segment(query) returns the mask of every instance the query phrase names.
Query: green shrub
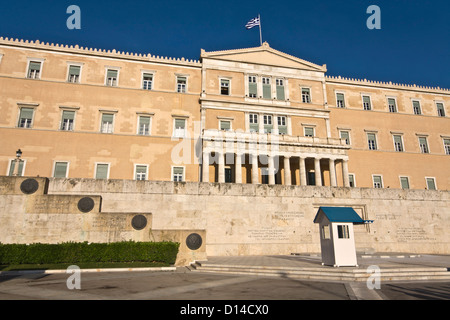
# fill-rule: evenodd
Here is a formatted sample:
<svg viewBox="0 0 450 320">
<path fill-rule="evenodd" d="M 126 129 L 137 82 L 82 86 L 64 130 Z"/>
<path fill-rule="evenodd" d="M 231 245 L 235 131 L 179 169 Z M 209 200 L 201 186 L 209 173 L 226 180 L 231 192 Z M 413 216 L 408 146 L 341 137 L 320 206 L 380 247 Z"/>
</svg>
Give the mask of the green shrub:
<svg viewBox="0 0 450 320">
<path fill-rule="evenodd" d="M 57 244 L 45 244 L 37 243 L 28 245 L 22 244 L 0 244 L 0 264 L 4 265 L 17 264 L 40 264 L 63 263 L 94 262 L 161 262 L 170 264 L 174 264 L 178 253 L 179 243 L 169 242 L 139 242 L 127 241 L 129 242 L 105 243 L 78 243 L 72 242 Z"/>
</svg>

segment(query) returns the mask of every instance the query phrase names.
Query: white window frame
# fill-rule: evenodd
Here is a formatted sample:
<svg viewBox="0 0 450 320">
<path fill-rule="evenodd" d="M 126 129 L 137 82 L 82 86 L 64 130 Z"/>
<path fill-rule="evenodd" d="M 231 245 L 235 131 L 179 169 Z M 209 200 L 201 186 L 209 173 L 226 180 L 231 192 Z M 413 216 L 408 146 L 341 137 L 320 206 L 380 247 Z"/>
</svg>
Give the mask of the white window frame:
<svg viewBox="0 0 450 320">
<path fill-rule="evenodd" d="M 218 120 L 219 125 L 218 129 L 222 131 L 232 131 L 232 119 L 226 119 L 224 118 L 220 119 L 219 117 L 219 122 Z M 221 123 L 223 122 L 229 122 L 230 124 L 230 128 L 229 130 L 225 130 L 221 128 Z"/>
<path fill-rule="evenodd" d="M 64 178 L 68 178 L 68 176 L 70 165 L 70 161 L 64 160 L 54 160 L 53 162 L 52 175 L 50 176 L 55 177 L 56 163 L 66 163 L 67 165 L 66 170 L 66 174 Z"/>
<path fill-rule="evenodd" d="M 105 66 L 105 82 L 104 80 L 105 86 L 110 87 L 118 87 L 119 85 L 120 72 L 121 68 L 119 67 L 109 66 Z M 117 77 L 115 85 L 109 84 L 108 77 L 108 70 L 117 71 Z"/>
<path fill-rule="evenodd" d="M 356 181 L 356 175 L 353 173 L 348 173 L 349 177 L 352 176 L 353 176 L 353 180 L 354 186 L 352 187 L 356 187 L 357 186 Z M 350 177 L 349 180 L 350 182 Z"/>
<path fill-rule="evenodd" d="M 341 91 L 335 91 L 335 95 L 336 107 L 339 108 L 345 109 L 347 106 L 346 100 L 346 96 L 345 92 Z M 337 96 L 338 94 L 342 94 L 343 96 L 343 107 L 339 106 Z"/>
<path fill-rule="evenodd" d="M 432 190 L 434 189 L 429 189 L 428 183 L 428 179 L 432 179 L 434 183 L 435 189 L 433 190 L 438 190 L 437 186 L 436 179 L 435 177 L 425 177 L 425 181 L 427 190 Z"/>
<path fill-rule="evenodd" d="M 8 161 L 7 171 L 6 172 L 5 176 L 10 176 L 9 173 L 10 173 L 12 161 L 14 161 L 17 159 L 15 158 L 10 158 Z M 19 159 L 23 162 L 22 175 L 20 176 L 25 176 L 26 167 L 27 161 L 26 159 Z M 12 174 L 11 176 L 13 176 Z M 13 173 L 14 175 L 14 172 Z"/>
<path fill-rule="evenodd" d="M 36 111 L 37 105 L 33 104 L 23 104 L 19 103 L 18 106 L 19 107 L 18 114 L 16 122 L 16 128 L 31 129 L 34 127 L 34 123 L 36 114 Z M 20 126 L 20 123 L 21 117 L 20 117 L 22 109 L 23 108 L 33 109 L 33 115 L 29 126 L 28 127 L 26 126 L 24 127 Z"/>
<path fill-rule="evenodd" d="M 421 100 L 419 99 L 411 99 L 411 103 L 412 109 L 414 115 L 422 115 L 423 113 L 422 114 L 422 109 Z M 419 113 L 416 113 L 415 110 L 414 106 L 414 102 L 418 102 L 419 106 L 419 110 L 418 108 Z"/>
<path fill-rule="evenodd" d="M 378 132 L 370 131 L 366 131 L 366 139 L 368 146 L 368 150 L 373 151 L 379 150 L 378 140 L 377 133 Z M 371 147 L 368 137 L 369 134 L 373 134 L 375 137 L 375 147 L 373 150 Z"/>
<path fill-rule="evenodd" d="M 390 113 L 396 113 L 400 112 L 398 110 L 398 104 L 397 97 L 391 96 L 386 96 L 387 110 Z M 389 99 L 393 99 L 395 103 L 395 111 L 391 112 L 390 109 L 389 103 Z"/>
<path fill-rule="evenodd" d="M 444 154 L 446 155 L 450 155 L 450 144 L 449 144 L 447 149 L 446 147 L 445 140 L 450 140 L 450 137 L 440 136 L 442 137 L 442 141 L 444 150 Z"/>
<path fill-rule="evenodd" d="M 185 166 L 177 165 L 172 165 L 171 168 L 171 180 L 172 182 L 176 182 L 174 179 L 174 168 L 183 168 L 182 179 L 181 181 L 177 181 L 178 182 L 184 182 L 185 180 L 186 172 L 186 168 Z"/>
<path fill-rule="evenodd" d="M 405 175 L 401 175 L 400 177 L 399 175 L 400 188 L 403 189 L 402 185 L 402 178 L 406 178 L 408 183 L 408 189 L 404 189 L 404 190 L 408 190 L 411 189 L 410 181 L 410 177 Z"/>
<path fill-rule="evenodd" d="M 311 104 L 312 102 L 312 88 L 308 86 L 301 86 L 301 102 L 307 104 Z M 308 98 L 308 101 L 305 102 L 303 92 L 304 89 L 306 89 L 310 92 L 309 93 L 306 97 Z"/>
<path fill-rule="evenodd" d="M 379 174 L 372 174 L 372 187 L 376 189 L 381 189 L 385 188 L 384 187 L 383 175 Z M 375 187 L 375 182 L 374 177 L 375 177 L 378 176 L 381 178 L 381 186 L 378 188 L 379 187 Z"/>
<path fill-rule="evenodd" d="M 1 64 L 3 56 L 5 55 L 0 53 L 0 64 Z"/>
<path fill-rule="evenodd" d="M 231 78 L 227 77 L 219 77 L 219 95 L 227 96 L 231 96 L 231 85 L 232 81 Z M 228 81 L 228 94 L 222 94 L 222 81 L 224 80 Z"/>
<path fill-rule="evenodd" d="M 155 75 L 156 71 L 150 70 L 141 70 L 141 82 L 140 89 L 147 91 L 155 90 L 154 89 Z M 152 77 L 151 84 L 151 88 L 149 89 L 147 88 L 146 90 L 144 87 L 144 76 L 146 74 L 150 74 Z M 149 81 L 147 80 L 145 80 L 145 81 Z"/>
<path fill-rule="evenodd" d="M 314 126 L 310 126 L 306 125 L 304 126 L 303 127 L 303 131 L 304 137 L 312 137 L 316 137 L 315 127 Z M 312 129 L 313 135 L 311 136 L 307 135 L 309 136 L 306 135 L 306 129 Z"/>
<path fill-rule="evenodd" d="M 149 169 L 149 165 L 147 164 L 134 164 L 133 180 L 138 181 L 148 181 Z M 137 179 L 137 167 L 139 166 L 144 167 L 146 168 L 145 175 L 145 179 Z"/>
<path fill-rule="evenodd" d="M 60 131 L 71 132 L 75 131 L 75 121 L 76 123 L 77 112 L 78 108 L 62 107 L 60 107 L 61 112 L 60 117 L 61 120 L 60 123 L 58 130 Z M 71 130 L 62 129 L 63 127 L 63 119 L 64 111 L 69 111 L 74 112 L 74 117 Z"/>
<path fill-rule="evenodd" d="M 436 113 L 438 117 L 446 117 L 447 115 L 444 101 L 439 100 L 435 100 L 435 103 Z M 444 115 L 440 115 L 439 113 L 438 104 L 442 104 Z"/>
<path fill-rule="evenodd" d="M 137 113 L 137 126 L 136 135 L 143 136 L 151 136 L 152 134 L 151 132 L 152 128 L 153 118 L 154 114 L 144 113 Z M 149 123 L 148 134 L 140 134 L 140 117 L 149 117 L 150 119 Z"/>
<path fill-rule="evenodd" d="M 28 79 L 40 80 L 42 77 L 43 70 L 45 59 L 41 58 L 27 58 L 27 66 L 26 73 L 25 77 Z M 39 76 L 33 78 L 29 77 L 30 67 L 30 63 L 33 62 L 37 62 L 41 63 L 40 68 Z"/>
<path fill-rule="evenodd" d="M 188 127 L 187 121 L 188 117 L 174 116 L 173 117 L 173 128 L 172 137 L 175 138 L 185 138 L 187 135 L 187 125 Z M 184 120 L 185 124 L 183 133 L 182 135 L 178 134 L 181 132 L 179 128 L 178 130 L 176 127 L 176 120 Z"/>
<path fill-rule="evenodd" d="M 403 138 L 403 134 L 401 133 L 392 133 L 392 135 L 394 150 L 396 152 L 405 152 L 404 142 Z M 401 142 L 401 146 L 402 150 L 397 150 L 397 149 L 394 136 L 400 136 Z"/>
<path fill-rule="evenodd" d="M 189 83 L 189 75 L 187 74 L 177 74 L 176 72 L 175 77 L 175 92 L 180 93 L 188 93 Z M 186 78 L 186 83 L 184 85 L 184 90 L 179 91 L 178 84 L 178 78 L 180 78 L 182 77 Z"/>
<path fill-rule="evenodd" d="M 105 134 L 113 134 L 114 132 L 115 123 L 116 119 L 116 115 L 117 111 L 100 110 L 100 133 Z M 111 132 L 104 132 L 103 129 L 103 115 L 106 114 L 112 114 L 113 116 L 113 120 L 111 126 Z"/>
<path fill-rule="evenodd" d="M 96 162 L 94 163 L 95 167 L 94 174 L 94 179 L 98 180 L 102 180 L 96 178 L 97 174 L 97 166 L 100 165 L 107 165 L 108 167 L 106 180 L 108 180 L 110 176 L 110 173 L 111 163 L 107 162 Z"/>
<path fill-rule="evenodd" d="M 343 132 L 347 132 L 348 134 L 348 144 L 346 145 L 351 145 L 352 140 L 351 137 L 351 130 L 349 129 L 338 129 L 339 131 L 339 137 L 340 139 L 344 139 L 341 134 Z"/>
<path fill-rule="evenodd" d="M 365 93 L 361 93 L 361 99 L 364 112 L 365 111 L 371 111 L 373 109 L 372 106 L 372 99 L 370 94 Z M 370 108 L 366 109 L 364 99 L 364 97 L 368 97 L 369 99 L 369 107 Z"/>
<path fill-rule="evenodd" d="M 246 75 L 247 80 L 246 83 L 246 92 L 248 93 L 248 97 L 254 99 L 258 98 L 259 87 L 258 82 L 258 76 L 256 75 Z M 251 97 L 250 95 L 249 84 L 251 83 L 255 83 L 256 85 L 256 93 L 254 97 Z M 254 80 L 255 81 L 250 81 L 250 79 Z"/>
<path fill-rule="evenodd" d="M 424 135 L 417 135 L 418 142 L 419 146 L 420 153 L 425 154 L 430 154 L 430 150 L 429 146 L 428 137 Z M 423 138 L 424 138 L 426 143 L 426 152 L 424 152 L 424 150 L 421 146 L 420 139 Z"/>
<path fill-rule="evenodd" d="M 81 83 L 81 79 L 83 70 L 84 63 L 68 62 L 67 61 L 67 65 L 66 82 L 69 83 L 75 84 L 79 84 Z M 74 82 L 70 81 L 69 77 L 70 75 L 70 67 L 73 66 L 80 67 L 80 73 L 77 82 Z"/>
</svg>

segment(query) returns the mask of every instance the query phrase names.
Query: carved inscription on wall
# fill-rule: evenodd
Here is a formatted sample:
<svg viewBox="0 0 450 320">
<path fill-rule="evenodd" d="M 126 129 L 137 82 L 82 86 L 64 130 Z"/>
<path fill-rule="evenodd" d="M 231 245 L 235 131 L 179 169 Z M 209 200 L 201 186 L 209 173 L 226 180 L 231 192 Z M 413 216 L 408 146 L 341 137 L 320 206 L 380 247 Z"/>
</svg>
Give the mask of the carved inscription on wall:
<svg viewBox="0 0 450 320">
<path fill-rule="evenodd" d="M 286 230 L 282 229 L 251 229 L 253 230 L 248 230 L 248 235 L 249 239 L 256 241 L 282 241 L 289 240 L 288 234 Z"/>
<path fill-rule="evenodd" d="M 437 239 L 435 238 L 428 237 L 428 236 L 427 232 L 422 228 L 418 227 L 405 227 L 401 228 L 397 228 L 397 236 L 398 242 L 420 241 L 432 241 Z"/>
<path fill-rule="evenodd" d="M 131 228 L 127 228 L 127 216 L 123 215 L 119 215 L 118 214 L 114 215 L 99 215 L 92 218 L 91 224 L 91 228 L 96 230 L 115 229 L 120 228 L 125 230 Z"/>
</svg>

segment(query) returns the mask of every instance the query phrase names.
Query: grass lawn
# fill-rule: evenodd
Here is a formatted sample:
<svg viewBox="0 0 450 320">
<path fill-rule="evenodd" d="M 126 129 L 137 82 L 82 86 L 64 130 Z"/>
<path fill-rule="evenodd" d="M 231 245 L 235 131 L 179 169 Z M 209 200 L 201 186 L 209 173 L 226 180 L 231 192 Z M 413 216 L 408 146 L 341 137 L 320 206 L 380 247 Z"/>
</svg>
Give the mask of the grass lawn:
<svg viewBox="0 0 450 320">
<path fill-rule="evenodd" d="M 172 266 L 166 263 L 160 262 L 92 262 L 90 263 L 73 263 L 51 264 L 33 264 L 11 265 L 0 265 L 0 271 L 8 271 L 31 270 L 59 270 L 66 269 L 72 265 L 76 265 L 82 269 L 114 268 L 137 268 L 160 267 L 167 267 Z"/>
</svg>

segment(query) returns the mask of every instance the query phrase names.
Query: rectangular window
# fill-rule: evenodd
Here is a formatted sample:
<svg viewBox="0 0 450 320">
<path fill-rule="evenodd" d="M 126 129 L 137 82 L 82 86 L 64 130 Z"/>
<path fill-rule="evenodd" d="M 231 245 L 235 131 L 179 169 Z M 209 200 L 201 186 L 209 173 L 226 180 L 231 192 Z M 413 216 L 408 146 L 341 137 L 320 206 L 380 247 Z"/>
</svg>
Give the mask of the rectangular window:
<svg viewBox="0 0 450 320">
<path fill-rule="evenodd" d="M 350 145 L 350 136 L 349 131 L 340 131 L 340 137 L 341 139 L 345 139 L 345 143 L 348 145 Z"/>
<path fill-rule="evenodd" d="M 231 121 L 225 120 L 220 120 L 220 130 L 226 131 L 230 131 L 231 129 Z"/>
<path fill-rule="evenodd" d="M 426 137 L 419 137 L 419 146 L 422 154 L 423 153 L 429 153 L 429 151 Z"/>
<path fill-rule="evenodd" d="M 344 94 L 342 93 L 336 93 L 337 105 L 338 108 L 345 108 Z"/>
<path fill-rule="evenodd" d="M 250 128 L 250 132 L 257 132 L 259 131 L 258 114 L 249 114 L 249 120 Z"/>
<path fill-rule="evenodd" d="M 187 78 L 184 76 L 178 76 L 177 79 L 177 92 L 180 93 L 186 93 L 187 83 Z"/>
<path fill-rule="evenodd" d="M 96 172 L 95 179 L 108 179 L 109 164 L 97 164 L 96 167 Z"/>
<path fill-rule="evenodd" d="M 450 139 L 444 139 L 443 142 L 444 140 L 444 145 L 445 153 L 446 155 L 450 155 Z"/>
<path fill-rule="evenodd" d="M 226 79 L 221 79 L 220 82 L 220 89 L 221 95 L 229 95 L 230 93 L 230 80 Z"/>
<path fill-rule="evenodd" d="M 256 98 L 257 96 L 257 89 L 256 76 L 249 76 L 248 78 L 249 84 L 248 82 L 249 96 L 251 98 Z"/>
<path fill-rule="evenodd" d="M 436 103 L 437 111 L 439 117 L 445 117 L 445 111 L 443 103 Z"/>
<path fill-rule="evenodd" d="M 185 137 L 186 121 L 186 119 L 174 119 L 174 137 Z"/>
<path fill-rule="evenodd" d="M 400 177 L 401 187 L 403 189 L 407 189 L 411 188 L 409 186 L 409 178 L 407 177 Z"/>
<path fill-rule="evenodd" d="M 286 117 L 284 116 L 278 116 L 277 118 L 278 128 L 279 134 L 287 134 L 287 130 Z"/>
<path fill-rule="evenodd" d="M 370 96 L 363 96 L 363 106 L 364 110 L 371 110 L 371 105 Z"/>
<path fill-rule="evenodd" d="M 60 130 L 67 131 L 73 131 L 74 127 L 74 123 L 75 111 L 71 111 L 63 110 L 61 123 L 60 128 Z"/>
<path fill-rule="evenodd" d="M 113 128 L 114 114 L 110 114 L 104 113 L 103 115 L 102 113 L 101 128 L 101 133 L 113 133 Z"/>
<path fill-rule="evenodd" d="M 142 85 L 144 90 L 151 90 L 154 88 L 152 87 L 153 81 L 153 74 L 149 73 L 143 73 L 142 77 Z"/>
<path fill-rule="evenodd" d="M 147 180 L 147 166 L 145 165 L 136 165 L 135 168 L 135 180 Z"/>
<path fill-rule="evenodd" d="M 377 175 L 374 175 L 373 178 L 373 182 L 374 188 L 383 188 L 382 181 L 382 177 Z"/>
<path fill-rule="evenodd" d="M 310 90 L 309 88 L 302 88 L 302 102 L 305 103 L 311 103 Z"/>
<path fill-rule="evenodd" d="M 394 145 L 396 153 L 397 152 L 402 152 L 404 151 L 403 148 L 402 138 L 401 135 L 394 135 L 393 137 L 394 141 Z"/>
<path fill-rule="evenodd" d="M 79 83 L 80 81 L 81 66 L 72 65 L 69 66 L 68 82 L 73 83 Z"/>
<path fill-rule="evenodd" d="M 420 103 L 419 101 L 413 101 L 413 110 L 414 114 L 419 115 L 421 114 L 421 110 Z"/>
<path fill-rule="evenodd" d="M 338 237 L 340 239 L 348 239 L 350 238 L 349 229 L 348 225 L 337 225 Z"/>
<path fill-rule="evenodd" d="M 354 174 L 349 174 L 349 183 L 350 187 L 355 187 L 355 179 Z"/>
<path fill-rule="evenodd" d="M 276 79 L 276 90 L 277 100 L 285 100 L 285 92 L 284 83 L 284 79 Z"/>
<path fill-rule="evenodd" d="M 328 225 L 323 225 L 322 228 L 322 239 L 330 239 L 330 226 Z"/>
<path fill-rule="evenodd" d="M 108 69 L 107 68 L 107 73 L 106 86 L 117 86 L 118 80 L 118 70 Z"/>
<path fill-rule="evenodd" d="M 34 112 L 34 108 L 28 108 L 22 107 L 24 108 L 20 108 L 20 113 L 19 118 L 18 127 L 23 128 L 32 128 L 33 118 Z"/>
<path fill-rule="evenodd" d="M 430 190 L 436 190 L 436 187 L 435 178 L 431 177 L 427 178 L 426 179 L 427 189 Z"/>
<path fill-rule="evenodd" d="M 271 99 L 271 79 L 267 77 L 263 77 L 262 80 L 263 94 L 263 98 L 266 99 Z"/>
<path fill-rule="evenodd" d="M 305 137 L 314 137 L 314 128 L 312 127 L 305 127 L 304 129 L 304 133 Z"/>
<path fill-rule="evenodd" d="M 270 115 L 265 115 L 263 116 L 264 128 L 264 132 L 267 133 L 272 133 L 273 126 L 272 121 L 272 116 Z"/>
<path fill-rule="evenodd" d="M 65 178 L 67 177 L 68 163 L 66 162 L 56 162 L 55 164 L 53 177 L 58 178 Z"/>
<path fill-rule="evenodd" d="M 369 150 L 377 150 L 377 146 L 376 137 L 375 133 L 368 133 L 367 136 L 368 142 L 368 146 Z"/>
<path fill-rule="evenodd" d="M 17 162 L 16 160 L 11 160 L 10 165 L 9 171 L 8 175 L 10 176 L 14 176 Z M 25 161 L 21 160 L 20 161 L 18 165 L 18 176 L 23 176 L 24 172 L 24 167 Z"/>
<path fill-rule="evenodd" d="M 176 182 L 184 181 L 184 167 L 173 167 L 172 172 L 173 170 L 173 181 Z"/>
<path fill-rule="evenodd" d="M 139 116 L 139 126 L 138 135 L 142 135 L 146 136 L 150 135 L 150 126 L 151 118 L 148 116 Z"/>
<path fill-rule="evenodd" d="M 388 98 L 388 102 L 389 112 L 395 113 L 396 112 L 397 112 L 396 104 L 396 100 L 392 98 Z"/>
<path fill-rule="evenodd" d="M 30 61 L 29 63 L 29 67 L 27 75 L 27 78 L 32 79 L 40 79 L 41 65 L 43 64 L 40 62 L 34 61 Z"/>
</svg>

